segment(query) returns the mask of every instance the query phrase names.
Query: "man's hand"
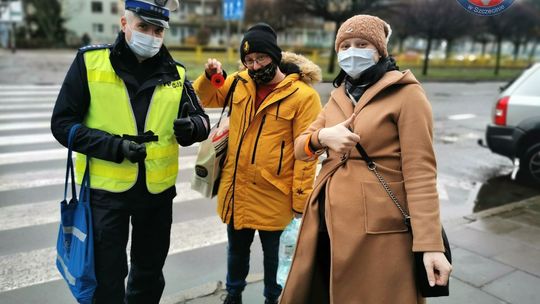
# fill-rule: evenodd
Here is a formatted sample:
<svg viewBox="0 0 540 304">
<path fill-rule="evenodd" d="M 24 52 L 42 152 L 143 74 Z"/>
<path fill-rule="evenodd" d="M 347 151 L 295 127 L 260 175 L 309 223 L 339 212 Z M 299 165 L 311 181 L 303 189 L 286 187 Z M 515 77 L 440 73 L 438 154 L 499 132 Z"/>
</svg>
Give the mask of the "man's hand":
<svg viewBox="0 0 540 304">
<path fill-rule="evenodd" d="M 353 114 L 348 119 L 343 122 L 332 127 L 320 129 L 319 134 L 318 133 L 319 141 L 322 145 L 338 153 L 343 154 L 347 153 L 360 141 L 360 137 L 354 133 L 349 130 L 349 126 L 353 123 L 356 116 L 357 115 Z"/>
<path fill-rule="evenodd" d="M 209 58 L 206 64 L 205 65 L 205 72 L 208 78 L 209 76 L 209 79 L 212 75 L 217 74 L 223 74 L 222 65 L 217 59 L 213 58 Z"/>
<path fill-rule="evenodd" d="M 121 149 L 124 156 L 128 160 L 133 163 L 136 163 L 145 159 L 147 155 L 145 145 L 143 144 L 139 144 L 135 142 L 127 140 L 123 140 L 122 143 Z"/>
<path fill-rule="evenodd" d="M 442 252 L 425 252 L 423 258 L 424 266 L 425 266 L 429 284 L 432 287 L 436 285 L 443 286 L 448 284 L 449 277 L 452 270 L 452 266 L 451 265 Z"/>
<path fill-rule="evenodd" d="M 191 120 L 189 116 L 189 105 L 185 103 L 182 107 L 180 117 L 174 121 L 174 133 L 176 138 L 179 143 L 188 141 L 191 139 L 194 128 L 194 124 Z"/>
</svg>

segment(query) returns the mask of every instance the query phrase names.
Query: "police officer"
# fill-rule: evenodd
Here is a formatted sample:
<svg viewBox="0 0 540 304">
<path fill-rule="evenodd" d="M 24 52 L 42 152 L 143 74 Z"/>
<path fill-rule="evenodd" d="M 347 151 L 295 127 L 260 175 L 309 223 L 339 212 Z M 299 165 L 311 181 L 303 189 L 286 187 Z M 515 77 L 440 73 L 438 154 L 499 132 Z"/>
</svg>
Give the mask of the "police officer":
<svg viewBox="0 0 540 304">
<path fill-rule="evenodd" d="M 94 297 L 94 303 L 158 303 L 165 285 L 162 269 L 168 252 L 172 219 L 172 201 L 176 194 L 175 183 L 178 171 L 178 145 L 187 146 L 208 138 L 209 120 L 200 105 L 190 83 L 186 80 L 184 67 L 174 61 L 163 42 L 164 31 L 168 28 L 169 13 L 178 7 L 178 0 L 125 0 L 125 15 L 120 18 L 122 29 L 113 45 L 95 45 L 81 48 L 67 74 L 56 102 L 51 121 L 52 133 L 61 144 L 67 145 L 68 132 L 74 124 L 82 123 L 75 136 L 73 147 L 79 153 L 76 158 L 76 174 L 79 183 L 85 170 L 85 157 L 90 157 L 91 204 L 93 215 L 95 266 L 98 285 Z M 125 288 L 124 281 L 128 273 L 126 250 L 130 220 L 132 227 L 129 277 Z"/>
</svg>

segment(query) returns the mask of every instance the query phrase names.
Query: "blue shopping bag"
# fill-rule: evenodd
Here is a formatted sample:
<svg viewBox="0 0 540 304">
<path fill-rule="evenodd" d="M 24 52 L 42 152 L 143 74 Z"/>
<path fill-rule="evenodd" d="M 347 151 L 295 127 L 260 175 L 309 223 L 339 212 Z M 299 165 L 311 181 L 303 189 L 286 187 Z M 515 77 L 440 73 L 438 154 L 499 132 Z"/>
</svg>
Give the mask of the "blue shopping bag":
<svg viewBox="0 0 540 304">
<path fill-rule="evenodd" d="M 72 156 L 72 144 L 74 135 L 81 124 L 76 124 L 70 130 L 68 141 L 68 153 L 66 171 L 64 194 L 64 200 L 60 203 L 61 219 L 57 243 L 57 254 L 56 265 L 60 273 L 68 285 L 73 295 L 79 303 L 91 303 L 95 289 L 97 285 L 94 268 L 94 257 L 92 221 L 90 202 L 89 158 L 87 156 L 87 164 L 85 173 L 81 184 L 80 193 L 80 201 L 77 197 Z M 71 179 L 71 187 L 72 195 L 71 199 L 67 202 L 68 184 Z"/>
</svg>

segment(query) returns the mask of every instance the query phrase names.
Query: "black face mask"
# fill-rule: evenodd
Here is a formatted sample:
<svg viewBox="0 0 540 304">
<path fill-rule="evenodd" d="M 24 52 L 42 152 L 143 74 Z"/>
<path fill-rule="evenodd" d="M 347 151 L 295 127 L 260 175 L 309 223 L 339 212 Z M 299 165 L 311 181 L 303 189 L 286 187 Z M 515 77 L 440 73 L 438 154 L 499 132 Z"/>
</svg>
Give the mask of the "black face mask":
<svg viewBox="0 0 540 304">
<path fill-rule="evenodd" d="M 248 68 L 248 73 L 253 80 L 259 85 L 261 85 L 269 83 L 275 77 L 277 69 L 277 65 L 273 62 L 270 62 L 270 63 L 263 67 L 257 70 L 249 70 Z"/>
</svg>

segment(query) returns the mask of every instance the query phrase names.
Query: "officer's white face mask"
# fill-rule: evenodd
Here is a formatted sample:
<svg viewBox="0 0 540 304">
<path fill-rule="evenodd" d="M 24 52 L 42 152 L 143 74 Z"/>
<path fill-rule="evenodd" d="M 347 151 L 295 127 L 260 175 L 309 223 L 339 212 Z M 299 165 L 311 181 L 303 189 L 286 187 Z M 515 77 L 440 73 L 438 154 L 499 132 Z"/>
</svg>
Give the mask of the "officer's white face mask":
<svg viewBox="0 0 540 304">
<path fill-rule="evenodd" d="M 135 54 L 144 59 L 150 58 L 156 55 L 159 51 L 161 47 L 163 42 L 163 38 L 161 38 L 139 32 L 129 27 L 131 32 L 131 39 L 127 42 L 130 48 Z"/>
<path fill-rule="evenodd" d="M 348 75 L 354 79 L 358 78 L 363 71 L 376 64 L 374 58 L 375 50 L 368 48 L 357 48 L 351 47 L 346 50 L 340 51 L 338 53 L 338 61 L 340 66 Z"/>
</svg>

